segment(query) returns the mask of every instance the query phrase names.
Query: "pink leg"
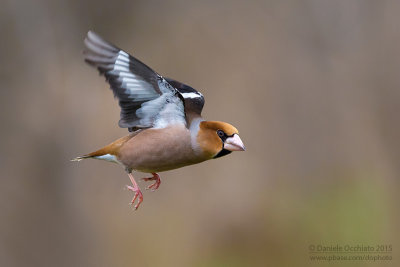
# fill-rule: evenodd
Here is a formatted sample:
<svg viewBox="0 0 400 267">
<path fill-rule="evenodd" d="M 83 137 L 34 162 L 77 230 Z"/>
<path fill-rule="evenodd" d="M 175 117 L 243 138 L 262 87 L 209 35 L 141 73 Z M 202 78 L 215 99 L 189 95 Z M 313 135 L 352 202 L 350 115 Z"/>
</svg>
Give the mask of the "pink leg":
<svg viewBox="0 0 400 267">
<path fill-rule="evenodd" d="M 150 190 L 154 191 L 159 188 L 160 184 L 161 184 L 161 180 L 159 175 L 156 173 L 152 173 L 153 177 L 145 178 L 141 178 L 141 180 L 148 181 L 154 180 L 156 181 L 145 189 L 152 189 Z"/>
<path fill-rule="evenodd" d="M 132 174 L 133 173 L 128 173 L 128 175 L 133 185 L 133 187 L 128 185 L 126 186 L 127 188 L 128 189 L 134 192 L 135 192 L 135 194 L 130 204 L 133 205 L 136 200 L 138 197 L 138 201 L 134 208 L 137 210 L 139 206 L 142 202 L 143 200 L 143 196 L 141 191 Z"/>
</svg>

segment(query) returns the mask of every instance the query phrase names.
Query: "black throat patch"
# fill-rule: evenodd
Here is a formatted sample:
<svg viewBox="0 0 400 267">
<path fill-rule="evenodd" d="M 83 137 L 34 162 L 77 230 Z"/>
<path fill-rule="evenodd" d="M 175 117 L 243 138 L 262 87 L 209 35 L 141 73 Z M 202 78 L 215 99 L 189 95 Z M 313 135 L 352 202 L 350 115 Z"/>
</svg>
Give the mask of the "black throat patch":
<svg viewBox="0 0 400 267">
<path fill-rule="evenodd" d="M 226 149 L 222 149 L 215 157 L 214 155 L 214 159 L 217 158 L 230 154 L 232 151 L 230 151 Z"/>
</svg>

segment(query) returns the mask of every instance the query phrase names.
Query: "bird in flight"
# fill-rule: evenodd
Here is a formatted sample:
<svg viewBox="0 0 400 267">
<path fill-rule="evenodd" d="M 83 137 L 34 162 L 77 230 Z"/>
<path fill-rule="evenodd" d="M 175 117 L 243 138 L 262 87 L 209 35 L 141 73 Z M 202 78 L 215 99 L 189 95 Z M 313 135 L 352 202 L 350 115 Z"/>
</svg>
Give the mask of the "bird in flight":
<svg viewBox="0 0 400 267">
<path fill-rule="evenodd" d="M 72 161 L 79 161 L 83 159 L 91 158 L 104 160 L 122 165 L 125 169 L 133 185 L 127 185 L 128 190 L 135 192 L 131 204 L 137 203 L 133 208 L 137 209 L 143 201 L 143 195 L 132 174 L 133 170 L 147 173 L 151 173 L 153 177 L 141 178 L 145 181 L 155 181 L 146 189 L 157 190 L 161 182 L 158 173 L 198 163 L 223 156 L 235 151 L 244 151 L 245 147 L 238 134 L 238 130 L 230 124 L 218 121 L 207 121 L 202 118 L 201 114 L 204 104 L 204 98 L 202 94 L 191 87 L 175 80 L 163 77 L 143 63 L 129 54 L 108 42 L 92 31 L 89 31 L 84 41 L 85 47 L 84 54 L 86 62 L 97 69 L 106 79 L 119 103 L 121 109 L 119 127 L 128 128 L 129 134 L 94 152 L 73 159 Z"/>
</svg>

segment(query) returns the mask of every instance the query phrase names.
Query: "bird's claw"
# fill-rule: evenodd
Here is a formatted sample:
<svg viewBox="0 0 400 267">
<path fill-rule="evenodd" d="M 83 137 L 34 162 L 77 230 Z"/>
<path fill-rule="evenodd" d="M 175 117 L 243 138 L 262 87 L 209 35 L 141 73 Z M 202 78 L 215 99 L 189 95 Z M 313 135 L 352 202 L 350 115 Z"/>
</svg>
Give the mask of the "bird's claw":
<svg viewBox="0 0 400 267">
<path fill-rule="evenodd" d="M 137 203 L 134 207 L 135 210 L 137 210 L 142 202 L 143 202 L 143 195 L 140 189 L 127 185 L 126 188 L 131 191 L 135 192 L 135 194 L 133 198 L 130 203 L 130 205 L 133 205 L 135 202 L 138 197 L 138 201 Z"/>
<path fill-rule="evenodd" d="M 159 188 L 160 184 L 161 184 L 161 180 L 158 174 L 157 173 L 153 173 L 153 177 L 143 178 L 141 178 L 141 180 L 146 181 L 151 181 L 155 180 L 155 182 L 147 187 L 146 186 L 146 190 L 150 190 L 151 188 L 151 191 L 154 191 Z"/>
</svg>

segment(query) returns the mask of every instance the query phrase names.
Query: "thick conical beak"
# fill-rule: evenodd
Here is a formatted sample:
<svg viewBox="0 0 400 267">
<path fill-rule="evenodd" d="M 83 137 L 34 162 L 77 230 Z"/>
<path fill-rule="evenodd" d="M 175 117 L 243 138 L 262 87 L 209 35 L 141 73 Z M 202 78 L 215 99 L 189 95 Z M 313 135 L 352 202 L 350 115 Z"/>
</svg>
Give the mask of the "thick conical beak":
<svg viewBox="0 0 400 267">
<path fill-rule="evenodd" d="M 226 139 L 224 143 L 224 149 L 231 151 L 244 151 L 245 149 L 245 147 L 242 141 L 238 135 L 236 134 L 233 135 L 233 136 Z"/>
</svg>

